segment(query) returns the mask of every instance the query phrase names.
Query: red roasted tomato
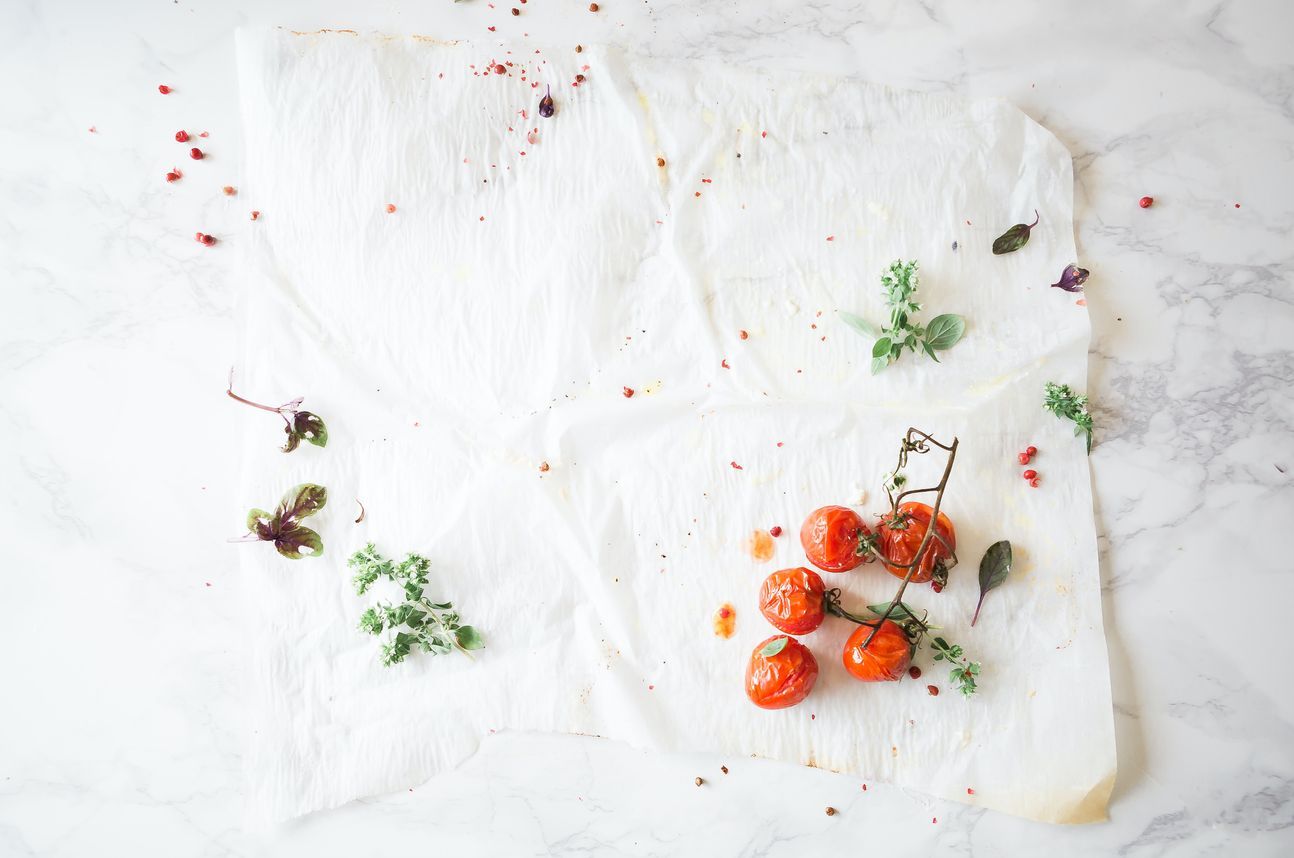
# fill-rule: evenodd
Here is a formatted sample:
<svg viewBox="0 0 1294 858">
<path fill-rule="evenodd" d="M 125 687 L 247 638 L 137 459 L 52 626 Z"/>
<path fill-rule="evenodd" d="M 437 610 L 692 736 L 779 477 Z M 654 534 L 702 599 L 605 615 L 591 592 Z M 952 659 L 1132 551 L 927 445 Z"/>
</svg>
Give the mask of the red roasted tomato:
<svg viewBox="0 0 1294 858">
<path fill-rule="evenodd" d="M 897 511 L 902 526 L 894 526 L 892 517 L 887 514 L 882 519 L 878 529 L 880 551 L 888 561 L 885 565 L 889 572 L 899 578 L 907 577 L 908 569 L 894 564 L 911 564 L 930 524 L 933 509 L 924 503 L 908 502 L 900 505 Z M 940 511 L 935 532 L 947 542 L 947 548 L 933 536 L 912 579 L 914 583 L 930 582 L 934 576 L 936 565 L 951 557 L 950 549 L 955 549 L 956 542 L 954 526 L 949 518 Z"/>
<path fill-rule="evenodd" d="M 768 576 L 761 586 L 759 596 L 760 609 L 764 616 L 777 629 L 788 634 L 803 635 L 811 633 L 822 624 L 824 617 L 825 585 L 817 573 L 804 567 L 779 570 Z"/>
<path fill-rule="evenodd" d="M 873 628 L 865 625 L 858 626 L 847 640 L 843 652 L 843 662 L 846 669 L 855 678 L 865 682 L 886 681 L 896 681 L 902 678 L 910 664 L 912 655 L 912 646 L 906 634 L 898 624 L 891 620 L 885 620 L 865 650 L 863 645 Z"/>
<path fill-rule="evenodd" d="M 746 696 L 757 706 L 764 709 L 781 709 L 796 705 L 807 697 L 815 684 L 819 670 L 815 657 L 808 648 L 793 638 L 783 635 L 778 635 L 769 638 L 757 645 L 751 654 L 745 677 Z M 778 650 L 777 642 L 785 641 Z M 765 656 L 765 649 L 773 651 Z"/>
<path fill-rule="evenodd" d="M 810 562 L 821 569 L 833 572 L 845 572 L 853 569 L 868 560 L 868 555 L 860 553 L 859 549 L 861 540 L 871 535 L 871 531 L 856 512 L 843 506 L 827 506 L 815 510 L 803 523 L 800 535 L 802 545 Z"/>
</svg>

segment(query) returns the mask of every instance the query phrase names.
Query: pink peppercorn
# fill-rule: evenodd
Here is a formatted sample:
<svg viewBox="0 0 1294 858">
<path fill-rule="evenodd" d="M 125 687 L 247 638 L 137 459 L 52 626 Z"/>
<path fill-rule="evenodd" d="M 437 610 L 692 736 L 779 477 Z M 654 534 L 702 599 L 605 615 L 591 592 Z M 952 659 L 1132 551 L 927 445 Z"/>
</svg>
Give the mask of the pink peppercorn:
<svg viewBox="0 0 1294 858">
<path fill-rule="evenodd" d="M 190 155 L 192 159 L 197 160 L 201 160 L 204 158 L 204 154 L 201 149 L 194 147 L 190 150 Z"/>
<path fill-rule="evenodd" d="M 775 538 L 780 536 L 783 532 L 781 526 L 774 526 L 769 530 L 770 535 Z"/>
<path fill-rule="evenodd" d="M 1036 470 L 1030 469 L 1024 471 L 1022 475 L 1025 480 L 1032 480 L 1036 478 L 1037 474 Z"/>
<path fill-rule="evenodd" d="M 176 132 L 175 137 L 176 142 L 187 142 L 190 138 L 186 130 L 181 130 Z"/>
<path fill-rule="evenodd" d="M 1024 452 L 1030 457 L 1037 455 L 1038 449 L 1034 446 L 1029 446 Z"/>
<path fill-rule="evenodd" d="M 1018 462 L 1023 465 L 1028 464 L 1030 460 L 1031 456 L 1026 452 L 1022 452 L 1018 454 Z"/>
<path fill-rule="evenodd" d="M 1040 483 L 1040 478 L 1034 478 L 1029 481 L 1029 485 L 1034 488 L 1038 487 Z"/>
<path fill-rule="evenodd" d="M 623 388 L 623 396 L 626 398 L 632 398 L 635 392 L 634 389 L 627 386 Z"/>
<path fill-rule="evenodd" d="M 165 95 L 171 93 L 171 88 L 164 84 L 163 85 L 159 85 L 158 90 L 161 94 Z"/>
<path fill-rule="evenodd" d="M 1154 201 L 1153 197 L 1149 196 L 1143 196 L 1139 201 L 1139 206 L 1144 209 L 1152 206 Z"/>
</svg>

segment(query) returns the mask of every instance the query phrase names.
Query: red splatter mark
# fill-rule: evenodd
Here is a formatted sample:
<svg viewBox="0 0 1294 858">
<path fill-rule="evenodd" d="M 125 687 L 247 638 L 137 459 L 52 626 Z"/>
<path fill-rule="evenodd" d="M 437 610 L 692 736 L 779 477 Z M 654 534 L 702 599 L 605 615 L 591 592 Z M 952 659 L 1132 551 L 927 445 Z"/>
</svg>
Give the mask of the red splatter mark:
<svg viewBox="0 0 1294 858">
<path fill-rule="evenodd" d="M 702 196 L 701 192 L 697 191 L 694 195 L 698 198 Z"/>
<path fill-rule="evenodd" d="M 834 235 L 830 235 L 826 237 L 826 241 L 830 242 L 834 241 Z"/>
<path fill-rule="evenodd" d="M 1238 209 L 1241 208 L 1241 204 L 1237 202 L 1237 203 L 1234 204 L 1234 208 Z"/>
<path fill-rule="evenodd" d="M 742 466 L 735 461 L 730 462 L 731 467 L 736 470 L 744 470 L 743 466 Z"/>
<path fill-rule="evenodd" d="M 767 136 L 767 132 L 765 131 L 761 131 L 761 138 L 766 138 Z"/>
<path fill-rule="evenodd" d="M 816 713 L 811 713 L 811 720 L 816 720 Z"/>
<path fill-rule="evenodd" d="M 495 32 L 496 28 L 494 26 L 490 26 L 486 29 L 491 32 Z"/>
<path fill-rule="evenodd" d="M 207 138 L 209 137 L 209 133 L 205 131 L 204 131 L 199 134 L 199 137 L 203 138 Z"/>
<path fill-rule="evenodd" d="M 721 367 L 725 369 L 729 369 L 731 368 L 726 359 L 721 360 Z"/>
<path fill-rule="evenodd" d="M 701 182 L 707 184 L 712 183 L 712 179 L 707 178 L 703 178 L 702 180 L 701 178 Z"/>
<path fill-rule="evenodd" d="M 779 442 L 781 441 L 775 443 L 778 448 L 781 448 L 783 446 L 783 442 Z"/>
<path fill-rule="evenodd" d="M 89 133 L 97 133 L 97 127 L 92 125 L 88 129 Z"/>
</svg>

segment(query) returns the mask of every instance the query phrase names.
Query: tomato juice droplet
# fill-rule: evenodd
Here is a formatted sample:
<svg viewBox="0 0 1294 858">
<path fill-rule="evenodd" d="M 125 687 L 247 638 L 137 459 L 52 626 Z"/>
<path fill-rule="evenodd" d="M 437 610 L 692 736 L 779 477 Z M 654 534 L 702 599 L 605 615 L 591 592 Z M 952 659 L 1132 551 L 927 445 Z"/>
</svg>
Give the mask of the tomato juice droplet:
<svg viewBox="0 0 1294 858">
<path fill-rule="evenodd" d="M 768 531 L 756 530 L 751 533 L 746 542 L 747 551 L 755 561 L 765 562 L 773 558 L 775 551 L 775 544 L 772 536 Z"/>
<path fill-rule="evenodd" d="M 716 612 L 713 618 L 713 629 L 716 636 L 726 639 L 731 637 L 735 630 L 735 610 L 730 603 L 724 603 Z"/>
</svg>

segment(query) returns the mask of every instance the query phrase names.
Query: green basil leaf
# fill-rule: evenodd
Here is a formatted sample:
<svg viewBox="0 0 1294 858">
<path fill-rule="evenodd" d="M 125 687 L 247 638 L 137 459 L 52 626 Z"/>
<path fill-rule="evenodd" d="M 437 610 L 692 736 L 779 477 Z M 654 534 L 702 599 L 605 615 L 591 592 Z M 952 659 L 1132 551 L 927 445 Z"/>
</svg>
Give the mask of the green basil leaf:
<svg viewBox="0 0 1294 858">
<path fill-rule="evenodd" d="M 876 340 L 872 349 L 872 358 L 886 357 L 890 354 L 892 346 L 891 338 L 883 336 Z"/>
<path fill-rule="evenodd" d="M 965 330 L 965 322 L 961 316 L 954 314 L 942 314 L 934 318 L 927 327 L 925 342 L 929 348 L 936 350 L 947 350 L 957 343 L 963 335 Z"/>
<path fill-rule="evenodd" d="M 881 337 L 881 331 L 879 327 L 857 315 L 847 312 L 841 311 L 837 314 L 844 322 L 860 333 L 873 339 Z"/>
<path fill-rule="evenodd" d="M 308 442 L 318 447 L 326 447 L 328 436 L 327 428 L 323 420 L 313 413 L 306 411 L 300 411 L 294 416 L 293 427 L 295 433 Z"/>
<path fill-rule="evenodd" d="M 478 650 L 484 648 L 484 641 L 478 632 L 471 626 L 462 626 L 455 631 L 455 637 L 457 642 L 460 647 L 466 650 Z"/>
<path fill-rule="evenodd" d="M 1035 209 L 1035 221 L 1031 224 L 1018 223 L 1009 228 L 1004 234 L 994 241 L 991 251 L 996 255 L 1001 255 L 1013 252 L 1021 248 L 1029 241 L 1031 229 L 1037 225 L 1040 217 Z"/>
<path fill-rule="evenodd" d="M 291 527 L 299 520 L 314 514 L 326 505 L 328 491 L 324 487 L 313 484 L 301 484 L 286 492 L 275 514 L 283 527 Z"/>
<path fill-rule="evenodd" d="M 890 614 L 889 619 L 899 622 L 917 618 L 905 604 L 900 602 L 896 605 Z M 879 617 L 884 615 L 886 611 L 889 607 L 890 603 L 880 603 L 868 606 L 868 610 Z"/>
<path fill-rule="evenodd" d="M 872 359 L 871 366 L 871 374 L 875 375 L 887 367 L 889 362 L 888 357 L 876 357 Z"/>
<path fill-rule="evenodd" d="M 275 547 L 281 555 L 290 559 L 299 559 L 305 556 L 319 556 L 323 550 L 323 543 L 321 537 L 314 531 L 308 528 L 300 526 L 293 526 L 279 531 L 274 539 Z"/>
<path fill-rule="evenodd" d="M 759 651 L 759 655 L 766 657 L 773 657 L 780 653 L 787 645 L 790 639 L 785 636 L 779 636 L 768 641 Z"/>
</svg>

